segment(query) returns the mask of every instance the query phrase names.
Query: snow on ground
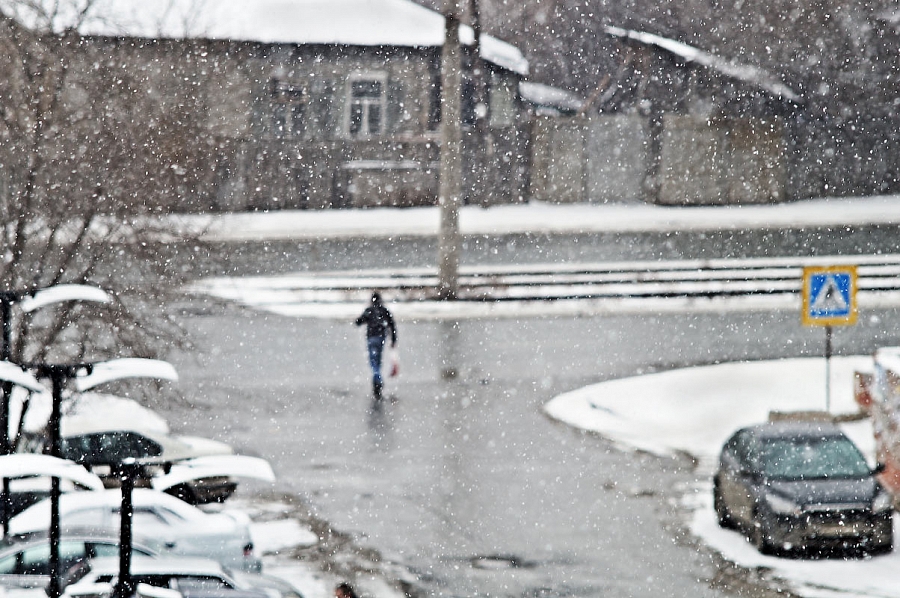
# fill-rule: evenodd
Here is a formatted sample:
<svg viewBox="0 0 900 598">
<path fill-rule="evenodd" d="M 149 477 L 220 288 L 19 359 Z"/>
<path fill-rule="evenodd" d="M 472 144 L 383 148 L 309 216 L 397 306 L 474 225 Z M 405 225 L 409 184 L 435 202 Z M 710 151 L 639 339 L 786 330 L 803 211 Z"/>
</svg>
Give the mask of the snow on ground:
<svg viewBox="0 0 900 598">
<path fill-rule="evenodd" d="M 682 369 L 604 382 L 561 395 L 546 405 L 545 410 L 550 416 L 574 426 L 597 431 L 621 445 L 659 454 L 671 454 L 679 451 L 689 453 L 704 463 L 712 463 L 725 440 L 739 427 L 765 421 L 770 411 L 808 411 L 825 409 L 825 358 L 803 358 L 786 360 L 733 363 Z M 841 357 L 831 359 L 831 413 L 855 413 L 857 409 L 852 394 L 853 370 L 858 369 L 873 370 L 871 357 Z M 873 454 L 873 442 L 853 428 L 864 424 L 854 424 L 849 432 L 867 454 Z"/>
<path fill-rule="evenodd" d="M 655 232 L 762 229 L 813 226 L 852 226 L 900 223 L 900 202 L 896 195 L 858 198 L 830 198 L 769 205 L 698 207 L 671 207 L 643 204 L 574 204 L 560 205 L 537 202 L 489 207 L 463 206 L 460 212 L 460 231 L 466 235 L 489 235 L 522 233 Z M 212 216 L 179 216 L 170 218 L 172 228 L 204 232 L 204 238 L 211 241 L 261 241 L 268 240 L 411 236 L 437 236 L 441 214 L 437 207 L 341 210 L 311 210 L 224 214 Z"/>
<path fill-rule="evenodd" d="M 801 299 L 799 295 L 776 294 L 772 295 L 755 294 L 746 296 L 688 297 L 660 297 L 638 298 L 617 297 L 589 299 L 466 301 L 414 300 L 386 301 L 395 318 L 401 321 L 432 321 L 495 318 L 514 319 L 555 316 L 575 317 L 656 313 L 665 314 L 704 313 L 714 309 L 717 313 L 756 311 L 801 310 Z M 358 299 L 346 292 L 333 303 L 304 297 L 301 292 L 282 288 L 289 285 L 301 286 L 309 277 L 304 274 L 286 274 L 280 277 L 252 277 L 207 279 L 188 286 L 189 292 L 204 293 L 283 316 L 342 320 L 355 319 L 367 303 L 368 288 L 364 299 Z M 866 308 L 900 305 L 900 297 L 882 293 L 876 297 L 860 294 L 859 305 Z"/>
<path fill-rule="evenodd" d="M 686 452 L 698 458 L 701 472 L 711 475 L 722 443 L 739 427 L 765 421 L 771 411 L 820 411 L 825 409 L 825 361 L 822 357 L 785 360 L 733 363 L 683 369 L 603 382 L 558 396 L 544 407 L 550 416 L 574 426 L 602 434 L 623 448 L 644 450 L 664 455 Z M 760 555 L 739 533 L 718 528 L 712 506 L 710 478 L 698 490 L 685 496 L 685 504 L 693 510 L 690 526 L 694 534 L 728 560 L 748 569 L 762 568 L 768 576 L 785 581 L 796 594 L 809 598 L 860 597 L 899 597 L 900 551 L 874 558 L 843 560 L 832 559 L 814 560 L 789 559 Z M 853 370 L 871 371 L 873 365 L 870 357 L 843 357 L 831 359 L 831 414 L 850 414 L 858 412 L 852 397 Z M 871 425 L 866 420 L 842 426 L 872 461 L 874 453 Z M 895 545 L 900 546 L 900 523 L 895 516 Z"/>
<path fill-rule="evenodd" d="M 281 554 L 290 552 L 291 548 L 315 545 L 318 541 L 318 537 L 312 531 L 295 520 L 287 518 L 270 521 L 255 521 L 249 526 L 256 553 L 262 556 L 265 573 L 282 578 L 296 587 L 305 598 L 327 598 L 333 595 L 333 588 L 337 581 L 326 578 L 314 565 Z"/>
<path fill-rule="evenodd" d="M 315 545 L 318 541 L 318 537 L 308 528 L 303 526 L 294 519 L 282 519 L 273 521 L 255 522 L 251 524 L 251 536 L 256 550 L 263 555 L 276 554 L 286 549 L 301 546 L 308 546 Z"/>
<path fill-rule="evenodd" d="M 250 530 L 256 552 L 263 558 L 264 573 L 282 578 L 296 587 L 304 598 L 332 598 L 335 585 L 346 580 L 324 572 L 311 561 L 298 558 L 293 554 L 295 549 L 315 546 L 321 540 L 309 527 L 291 516 L 294 507 L 283 502 L 245 498 L 231 498 L 225 506 L 218 505 L 218 509 L 229 510 L 236 509 L 249 515 L 252 520 Z M 354 587 L 363 595 L 378 598 L 402 598 L 402 594 L 379 576 L 361 573 L 353 578 Z"/>
</svg>

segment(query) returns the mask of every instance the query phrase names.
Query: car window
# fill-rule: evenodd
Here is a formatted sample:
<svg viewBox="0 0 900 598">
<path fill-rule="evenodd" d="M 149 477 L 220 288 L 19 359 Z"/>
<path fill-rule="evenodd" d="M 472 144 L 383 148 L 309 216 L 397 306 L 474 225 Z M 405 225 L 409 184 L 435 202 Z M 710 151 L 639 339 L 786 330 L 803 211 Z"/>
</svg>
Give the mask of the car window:
<svg viewBox="0 0 900 598">
<path fill-rule="evenodd" d="M 139 519 L 153 525 L 163 524 L 177 526 L 188 520 L 180 514 L 167 508 L 158 506 L 142 506 L 133 508 L 134 518 L 136 526 Z M 116 518 L 119 518 L 120 508 L 114 508 L 113 511 Z"/>
<path fill-rule="evenodd" d="M 794 479 L 841 478 L 857 478 L 869 475 L 869 468 L 857 447 L 846 437 L 826 437 L 824 438 L 807 438 L 773 439 L 763 445 L 761 459 L 763 469 L 766 475 L 775 478 Z"/>
<path fill-rule="evenodd" d="M 161 455 L 162 449 L 161 445 L 141 435 L 131 432 L 125 432 L 115 431 L 69 437 L 63 440 L 62 447 L 63 453 L 66 458 L 90 465 L 117 463 L 126 458 L 136 458 L 153 457 Z"/>
<path fill-rule="evenodd" d="M 735 457 L 736 451 L 736 446 L 738 442 L 738 435 L 734 435 L 727 441 L 723 448 L 723 452 Z"/>
<path fill-rule="evenodd" d="M 18 560 L 21 555 L 21 552 L 9 555 L 2 559 L 0 559 L 0 575 L 7 575 L 15 573 L 16 567 Z"/>
<path fill-rule="evenodd" d="M 115 557 L 119 555 L 118 544 L 114 543 L 100 542 L 93 542 L 88 544 L 88 553 L 92 558 L 101 557 Z M 136 552 L 138 551 L 134 550 L 132 551 Z"/>
<path fill-rule="evenodd" d="M 63 457 L 67 459 L 75 461 L 82 464 L 89 462 L 92 454 L 91 440 L 89 436 L 76 436 L 72 437 L 61 439 L 61 448 Z"/>
<path fill-rule="evenodd" d="M 43 544 L 30 547 L 21 552 L 21 568 L 17 568 L 16 573 L 28 575 L 50 575 L 49 561 L 50 553 L 49 543 Z M 60 546 L 60 563 L 63 570 L 84 559 L 86 554 L 84 541 L 61 541 Z"/>
<path fill-rule="evenodd" d="M 154 511 L 144 509 L 146 510 L 136 510 L 134 514 L 134 526 L 137 528 L 142 528 L 146 526 L 151 526 L 168 525 L 168 523 Z"/>
<path fill-rule="evenodd" d="M 185 521 L 184 517 L 174 511 L 164 507 L 157 507 L 156 511 L 159 517 L 160 517 L 169 523 L 173 525 L 177 525 Z"/>
<path fill-rule="evenodd" d="M 206 576 L 188 576 L 184 577 L 179 577 L 173 580 L 171 587 L 180 591 L 191 590 L 200 590 L 207 591 L 212 590 L 231 589 L 231 585 L 224 580 L 218 578 Z"/>
<path fill-rule="evenodd" d="M 41 545 L 30 547 L 22 552 L 22 564 L 21 569 L 15 571 L 20 574 L 45 575 L 49 574 L 49 544 L 41 544 Z"/>
<path fill-rule="evenodd" d="M 133 509 L 133 525 L 136 529 L 138 527 L 151 526 L 168 525 L 168 523 L 155 509 L 146 507 L 138 507 Z M 112 510 L 116 521 L 119 521 L 121 516 L 121 509 L 117 508 Z"/>
<path fill-rule="evenodd" d="M 143 457 L 155 457 L 162 454 L 162 448 L 158 444 L 147 438 L 131 432 L 110 432 L 106 433 L 93 435 L 96 446 L 95 460 L 105 463 L 117 463 L 124 459 L 130 458 L 139 459 Z"/>
<path fill-rule="evenodd" d="M 118 544 L 110 542 L 94 542 L 88 544 L 88 552 L 92 558 L 103 557 L 117 557 L 119 554 Z M 152 552 L 139 547 L 133 546 L 132 551 L 133 555 L 154 556 Z"/>
<path fill-rule="evenodd" d="M 755 470 L 757 464 L 756 445 L 753 436 L 747 431 L 740 433 L 737 437 L 735 447 L 735 455 L 742 469 L 749 471 Z"/>
<path fill-rule="evenodd" d="M 64 519 L 65 525 L 82 526 L 101 526 L 106 524 L 106 519 L 105 514 L 109 511 L 104 507 L 102 508 L 88 508 L 76 510 L 69 513 L 65 514 Z"/>
</svg>

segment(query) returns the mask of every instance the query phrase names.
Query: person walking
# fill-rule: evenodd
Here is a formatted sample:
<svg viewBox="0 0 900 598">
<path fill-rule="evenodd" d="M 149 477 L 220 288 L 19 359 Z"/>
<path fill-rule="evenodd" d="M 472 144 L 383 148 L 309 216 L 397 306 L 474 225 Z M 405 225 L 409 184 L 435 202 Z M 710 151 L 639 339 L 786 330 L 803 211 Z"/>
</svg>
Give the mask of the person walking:
<svg viewBox="0 0 900 598">
<path fill-rule="evenodd" d="M 335 588 L 334 594 L 335 598 L 358 598 L 358 596 L 350 584 L 345 582 L 343 582 L 338 584 Z"/>
<path fill-rule="evenodd" d="M 366 324 L 366 337 L 369 363 L 373 376 L 372 381 L 374 398 L 379 401 L 382 397 L 383 379 L 381 371 L 383 350 L 385 345 L 388 331 L 391 337 L 391 346 L 396 348 L 397 340 L 396 326 L 392 314 L 383 304 L 380 292 L 374 291 L 371 296 L 371 303 L 355 321 L 356 326 Z"/>
</svg>

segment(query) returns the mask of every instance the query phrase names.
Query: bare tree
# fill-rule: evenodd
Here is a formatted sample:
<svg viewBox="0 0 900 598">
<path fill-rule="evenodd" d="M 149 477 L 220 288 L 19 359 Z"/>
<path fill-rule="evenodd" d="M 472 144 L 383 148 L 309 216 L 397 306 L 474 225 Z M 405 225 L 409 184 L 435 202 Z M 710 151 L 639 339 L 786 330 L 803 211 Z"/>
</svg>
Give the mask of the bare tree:
<svg viewBox="0 0 900 598">
<path fill-rule="evenodd" d="M 19 362 L 101 359 L 119 355 L 152 356 L 186 338 L 177 324 L 160 308 L 179 281 L 177 272 L 158 256 L 158 232 L 147 223 L 159 221 L 146 217 L 166 210 L 177 198 L 198 158 L 181 140 L 198 137 L 189 106 L 162 106 L 162 100 L 147 93 L 139 72 L 133 72 L 110 47 L 122 41 L 87 40 L 78 33 L 82 20 L 90 13 L 94 0 L 65 0 L 47 3 L 27 0 L 0 1 L 0 239 L 0 290 L 19 291 L 66 283 L 92 284 L 104 288 L 116 298 L 112 306 L 69 303 L 28 316 L 16 313 L 11 357 Z"/>
</svg>

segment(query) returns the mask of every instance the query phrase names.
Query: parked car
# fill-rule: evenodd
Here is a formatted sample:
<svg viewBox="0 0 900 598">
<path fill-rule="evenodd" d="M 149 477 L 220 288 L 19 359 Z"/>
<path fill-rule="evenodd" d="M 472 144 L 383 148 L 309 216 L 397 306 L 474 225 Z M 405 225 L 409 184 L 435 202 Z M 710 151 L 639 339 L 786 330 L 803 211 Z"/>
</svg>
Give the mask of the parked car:
<svg viewBox="0 0 900 598">
<path fill-rule="evenodd" d="M 90 418 L 80 417 L 69 417 L 64 420 L 61 449 L 64 458 L 79 464 L 100 477 L 108 488 L 118 487 L 119 482 L 113 471 L 113 466 L 128 458 L 138 460 L 144 464 L 143 475 L 139 483 L 150 487 L 150 479 L 168 472 L 173 464 L 211 456 L 233 457 L 233 449 L 226 444 L 205 438 L 170 434 L 154 429 L 127 429 Z M 201 504 L 224 501 L 235 491 L 237 483 L 225 470 L 200 477 L 183 480 L 178 484 L 164 490 L 192 504 Z M 22 451 L 34 453 L 49 453 L 49 437 L 43 433 L 32 433 L 25 436 L 22 443 Z"/>
<path fill-rule="evenodd" d="M 102 480 L 76 463 L 47 455 L 29 454 L 10 454 L 0 456 L 0 478 L 8 481 L 9 493 L 7 497 L 9 508 L 7 519 L 20 512 L 29 506 L 49 496 L 52 477 L 60 480 L 60 490 L 71 491 L 81 488 L 92 490 L 99 490 L 104 488 Z M 0 499 L 0 516 L 5 515 L 6 507 L 4 501 Z"/>
<path fill-rule="evenodd" d="M 186 598 L 302 598 L 300 592 L 284 580 L 271 576 L 256 574 L 233 575 L 219 564 L 209 559 L 161 557 L 153 558 L 134 556 L 130 570 L 133 583 L 175 590 Z M 64 591 L 67 596 L 105 595 L 117 582 L 120 564 L 117 558 L 97 558 L 85 563 L 78 571 L 68 578 Z"/>
<path fill-rule="evenodd" d="M 50 576 L 50 549 L 48 532 L 44 531 L 8 537 L 0 541 L 0 588 L 44 588 L 48 585 Z M 117 557 L 119 553 L 119 536 L 115 531 L 95 529 L 66 529 L 61 531 L 60 546 L 60 570 L 64 572 L 89 559 L 100 557 Z M 151 557 L 156 555 L 158 551 L 137 540 L 132 542 L 133 554 Z"/>
<path fill-rule="evenodd" d="M 714 506 L 720 526 L 742 529 L 761 553 L 769 553 L 784 550 L 835 548 L 855 548 L 871 553 L 891 552 L 893 537 L 892 498 L 875 478 L 880 468 L 871 469 L 859 449 L 836 425 L 829 423 L 805 423 L 784 421 L 751 426 L 737 431 L 723 446 L 714 480 Z"/>
<path fill-rule="evenodd" d="M 210 558 L 232 569 L 257 572 L 261 570 L 261 560 L 254 555 L 249 529 L 249 517 L 233 512 L 209 513 L 169 495 L 150 489 L 136 488 L 133 494 L 133 529 L 135 534 L 159 542 L 167 553 Z M 121 491 L 114 489 L 94 492 L 77 492 L 63 495 L 60 500 L 60 518 L 63 527 L 86 526 L 117 531 L 120 521 Z M 50 522 L 50 501 L 47 499 L 33 505 L 11 519 L 9 528 L 11 533 L 24 533 L 47 530 Z"/>
</svg>

